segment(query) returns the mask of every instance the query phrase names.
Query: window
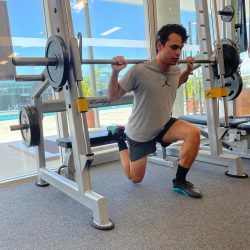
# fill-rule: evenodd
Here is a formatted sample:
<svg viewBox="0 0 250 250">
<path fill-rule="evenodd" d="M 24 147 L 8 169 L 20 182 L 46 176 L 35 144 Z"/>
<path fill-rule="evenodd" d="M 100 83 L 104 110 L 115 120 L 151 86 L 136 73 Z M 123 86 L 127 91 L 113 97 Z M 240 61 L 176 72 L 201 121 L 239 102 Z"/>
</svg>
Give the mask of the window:
<svg viewBox="0 0 250 250">
<path fill-rule="evenodd" d="M 129 59 L 145 59 L 148 53 L 145 38 L 145 21 L 143 1 L 133 0 L 127 1 L 102 0 L 98 1 L 88 1 L 88 10 L 82 3 L 87 1 L 70 1 L 75 33 L 81 32 L 83 35 L 83 58 L 110 59 L 114 56 L 118 55 L 122 55 Z M 1 157 L 0 177 L 0 181 L 29 174 L 36 173 L 36 161 L 34 155 L 35 148 L 25 148 L 19 131 L 10 132 L 9 126 L 18 124 L 18 113 L 20 108 L 24 105 L 30 105 L 31 101 L 30 97 L 33 89 L 40 82 L 17 82 L 9 80 L 10 81 L 0 81 L 0 124 L 1 122 L 0 146 L 3 153 Z M 14 53 L 16 57 L 43 57 L 46 44 L 46 39 L 42 5 L 40 0 L 27 0 L 21 1 L 7 0 L 8 13 Z M 57 168 L 60 166 L 59 157 L 59 151 L 55 141 L 58 136 L 56 120 L 54 114 L 45 114 L 43 120 L 45 140 L 46 159 L 48 167 Z M 110 65 L 97 65 L 90 67 L 90 65 L 82 66 L 84 82 L 91 87 L 91 94 L 98 95 L 107 95 L 107 84 L 110 74 Z M 117 123 L 117 117 L 119 117 L 119 122 L 126 123 L 131 111 L 131 104 L 126 106 L 103 108 L 99 108 L 95 115 L 95 127 L 103 127 L 113 123 Z M 33 66 L 35 67 L 16 67 L 17 74 L 30 75 L 37 75 L 42 73 L 44 67 Z M 49 89 L 42 95 L 46 99 L 53 99 L 53 91 Z"/>
<path fill-rule="evenodd" d="M 2 80 L 0 83 L 0 148 L 1 152 L 0 181 L 16 177 L 34 173 L 36 172 L 35 148 L 29 148 L 25 147 L 19 131 L 10 131 L 10 126 L 18 124 L 19 112 L 23 105 L 31 105 L 31 97 L 32 89 L 40 82 L 16 82 L 13 80 Z M 43 57 L 46 41 L 44 30 L 43 14 L 41 1 L 35 0 L 27 0 L 21 1 L 10 0 L 3 1 L 4 5 L 0 5 L 0 13 L 4 12 L 9 24 L 14 55 L 18 57 Z M 44 128 L 46 141 L 50 141 L 56 136 L 56 124 L 54 115 L 51 114 L 44 117 Z M 16 74 L 26 75 L 41 74 L 43 67 L 30 66 L 32 67 L 16 67 Z M 59 151 L 55 152 L 51 152 L 48 146 L 47 159 L 52 165 L 58 164 Z M 45 91 L 44 95 L 51 96 L 52 90 Z"/>
</svg>

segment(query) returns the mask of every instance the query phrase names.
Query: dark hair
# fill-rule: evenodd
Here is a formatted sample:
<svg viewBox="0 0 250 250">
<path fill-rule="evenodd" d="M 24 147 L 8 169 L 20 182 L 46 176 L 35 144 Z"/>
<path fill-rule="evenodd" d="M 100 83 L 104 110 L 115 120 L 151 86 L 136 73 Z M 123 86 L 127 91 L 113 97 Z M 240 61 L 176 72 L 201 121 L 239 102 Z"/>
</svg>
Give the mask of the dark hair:
<svg viewBox="0 0 250 250">
<path fill-rule="evenodd" d="M 165 25 L 157 32 L 155 41 L 156 43 L 156 51 L 158 54 L 157 43 L 159 41 L 160 41 L 162 45 L 166 45 L 165 44 L 168 40 L 170 34 L 175 33 L 181 36 L 182 38 L 183 43 L 186 43 L 188 36 L 186 32 L 186 29 L 182 26 L 178 24 L 168 24 L 166 25 Z"/>
</svg>

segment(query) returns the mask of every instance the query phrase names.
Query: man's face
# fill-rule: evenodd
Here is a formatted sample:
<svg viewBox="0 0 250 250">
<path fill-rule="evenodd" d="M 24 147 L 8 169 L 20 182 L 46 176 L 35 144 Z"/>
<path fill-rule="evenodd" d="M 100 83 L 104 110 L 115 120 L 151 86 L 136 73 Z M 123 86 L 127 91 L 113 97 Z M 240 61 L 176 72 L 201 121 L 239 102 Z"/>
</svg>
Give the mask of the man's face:
<svg viewBox="0 0 250 250">
<path fill-rule="evenodd" d="M 184 45 L 181 36 L 175 33 L 173 33 L 169 35 L 168 40 L 165 44 L 166 45 L 162 45 L 159 41 L 158 44 L 158 54 L 160 58 L 165 64 L 174 65 L 177 63 L 181 54 L 182 49 Z"/>
</svg>

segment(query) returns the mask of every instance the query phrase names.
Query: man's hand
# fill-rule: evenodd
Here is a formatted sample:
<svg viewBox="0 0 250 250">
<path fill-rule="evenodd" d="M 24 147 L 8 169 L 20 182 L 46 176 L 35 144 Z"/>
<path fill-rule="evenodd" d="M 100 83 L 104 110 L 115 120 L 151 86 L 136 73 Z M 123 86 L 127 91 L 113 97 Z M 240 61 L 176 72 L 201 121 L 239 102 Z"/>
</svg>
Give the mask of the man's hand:
<svg viewBox="0 0 250 250">
<path fill-rule="evenodd" d="M 112 59 L 114 62 L 111 67 L 112 67 L 113 71 L 113 72 L 117 72 L 117 73 L 119 72 L 127 66 L 127 62 L 123 56 L 117 56 Z"/>
<path fill-rule="evenodd" d="M 126 91 L 121 88 L 119 84 L 118 78 L 119 72 L 127 66 L 127 62 L 124 58 L 123 56 L 117 56 L 112 59 L 113 61 L 112 66 L 111 64 L 112 70 L 112 71 L 108 86 L 108 95 L 109 99 L 113 100 L 117 100 L 121 98 L 125 93 L 126 95 Z"/>
<path fill-rule="evenodd" d="M 192 73 L 195 60 L 193 57 L 189 56 L 186 60 L 187 60 L 186 67 L 185 71 L 189 74 Z"/>
</svg>

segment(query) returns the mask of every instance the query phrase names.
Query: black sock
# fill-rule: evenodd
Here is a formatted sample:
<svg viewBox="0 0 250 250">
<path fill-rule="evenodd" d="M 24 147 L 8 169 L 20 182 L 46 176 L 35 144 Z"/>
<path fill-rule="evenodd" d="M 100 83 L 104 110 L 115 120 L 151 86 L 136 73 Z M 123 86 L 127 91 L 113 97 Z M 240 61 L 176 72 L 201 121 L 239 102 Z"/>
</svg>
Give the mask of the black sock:
<svg viewBox="0 0 250 250">
<path fill-rule="evenodd" d="M 119 151 L 122 151 L 128 149 L 127 145 L 124 138 L 116 138 L 116 139 L 118 143 Z"/>
<path fill-rule="evenodd" d="M 186 168 L 182 167 L 179 163 L 178 168 L 176 174 L 176 182 L 184 182 L 186 180 L 186 176 L 189 170 L 189 168 Z"/>
<path fill-rule="evenodd" d="M 113 131 L 110 131 L 110 132 L 115 140 L 117 141 L 118 145 L 119 151 L 122 151 L 128 149 L 125 139 L 126 135 L 125 137 L 124 128 L 123 130 L 121 129 L 117 129 Z"/>
</svg>

